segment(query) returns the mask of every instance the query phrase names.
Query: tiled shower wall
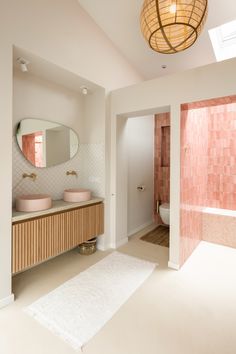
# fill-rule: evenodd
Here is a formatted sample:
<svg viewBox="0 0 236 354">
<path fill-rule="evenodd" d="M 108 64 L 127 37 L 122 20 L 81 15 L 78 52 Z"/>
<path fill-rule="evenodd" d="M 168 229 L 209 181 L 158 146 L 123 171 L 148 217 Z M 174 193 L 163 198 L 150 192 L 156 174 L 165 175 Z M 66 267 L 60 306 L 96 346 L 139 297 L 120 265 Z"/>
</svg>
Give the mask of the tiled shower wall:
<svg viewBox="0 0 236 354">
<path fill-rule="evenodd" d="M 154 201 L 154 213 L 155 221 L 159 223 L 163 223 L 157 213 L 157 201 L 162 203 L 169 202 L 170 198 L 170 112 L 155 115 L 155 128 L 154 163 L 154 192 L 155 196 Z"/>
<path fill-rule="evenodd" d="M 218 105 L 216 105 L 218 101 L 214 100 L 194 105 L 193 103 L 188 111 L 185 104 L 182 112 L 181 123 L 181 227 L 180 232 L 181 236 L 180 259 L 182 265 L 202 239 L 204 239 L 203 226 L 203 215 L 205 220 L 206 216 L 201 212 L 205 207 L 236 210 L 236 204 L 236 104 L 231 98 L 225 98 L 225 105 L 221 98 Z M 214 243 L 214 233 L 212 229 L 212 240 Z M 232 244 L 236 243 L 232 239 Z"/>
<path fill-rule="evenodd" d="M 236 210 L 236 103 L 207 108 L 204 116 L 208 116 L 208 130 L 209 134 L 208 153 L 208 172 L 207 206 L 210 207 L 233 210 Z"/>
<path fill-rule="evenodd" d="M 207 132 L 208 120 L 200 118 L 198 110 L 191 110 L 189 111 L 183 111 L 181 119 L 181 190 L 180 229 L 180 263 L 183 264 L 201 240 L 202 230 L 202 219 L 201 206 L 206 195 L 207 181 L 207 145 L 208 133 L 204 134 L 203 132 Z"/>
<path fill-rule="evenodd" d="M 19 150 L 15 137 L 13 137 L 13 206 L 17 195 L 33 193 L 43 193 L 50 194 L 54 200 L 62 199 L 64 189 L 81 187 L 91 189 L 94 196 L 105 197 L 105 157 L 104 144 L 100 143 L 94 144 L 80 144 L 79 151 L 75 157 L 68 162 L 49 168 L 37 168 L 31 165 L 24 157 Z M 23 180 L 22 175 L 24 172 L 29 173 L 33 172 L 37 174 L 37 178 L 35 182 L 27 178 Z M 74 170 L 78 172 L 78 177 L 65 175 L 67 170 Z"/>
</svg>

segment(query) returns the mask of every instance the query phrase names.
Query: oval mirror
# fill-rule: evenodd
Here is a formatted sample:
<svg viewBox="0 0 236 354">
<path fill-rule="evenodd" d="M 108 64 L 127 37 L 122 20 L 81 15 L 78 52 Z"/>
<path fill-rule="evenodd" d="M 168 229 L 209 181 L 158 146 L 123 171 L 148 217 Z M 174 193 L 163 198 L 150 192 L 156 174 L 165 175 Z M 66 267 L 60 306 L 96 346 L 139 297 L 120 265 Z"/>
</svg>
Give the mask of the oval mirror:
<svg viewBox="0 0 236 354">
<path fill-rule="evenodd" d="M 20 121 L 17 127 L 16 134 L 17 142 L 20 149 L 24 156 L 30 163 L 36 167 L 49 167 L 66 162 L 75 156 L 78 151 L 79 143 L 78 136 L 75 131 L 63 125 L 54 122 L 37 119 L 27 118 Z"/>
</svg>

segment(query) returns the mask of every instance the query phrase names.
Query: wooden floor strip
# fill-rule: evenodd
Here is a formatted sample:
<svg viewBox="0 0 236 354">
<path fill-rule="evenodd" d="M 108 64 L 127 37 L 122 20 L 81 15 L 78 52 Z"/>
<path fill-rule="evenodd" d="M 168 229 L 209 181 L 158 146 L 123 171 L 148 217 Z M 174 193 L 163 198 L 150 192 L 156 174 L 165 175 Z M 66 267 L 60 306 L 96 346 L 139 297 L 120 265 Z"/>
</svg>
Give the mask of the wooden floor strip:
<svg viewBox="0 0 236 354">
<path fill-rule="evenodd" d="M 169 227 L 168 227 L 160 225 L 159 226 L 150 232 L 145 235 L 141 237 L 141 240 L 151 243 L 166 247 L 169 247 Z"/>
</svg>

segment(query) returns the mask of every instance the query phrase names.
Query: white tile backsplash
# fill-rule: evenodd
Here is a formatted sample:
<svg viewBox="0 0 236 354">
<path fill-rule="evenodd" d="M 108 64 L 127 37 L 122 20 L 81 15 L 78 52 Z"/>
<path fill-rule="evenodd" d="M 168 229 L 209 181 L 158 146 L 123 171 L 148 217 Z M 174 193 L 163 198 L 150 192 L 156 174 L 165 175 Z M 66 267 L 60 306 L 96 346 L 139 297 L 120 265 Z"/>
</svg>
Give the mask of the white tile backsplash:
<svg viewBox="0 0 236 354">
<path fill-rule="evenodd" d="M 45 168 L 37 168 L 31 165 L 24 157 L 18 147 L 15 136 L 13 139 L 13 205 L 15 200 L 16 196 L 23 194 L 40 193 L 50 194 L 54 200 L 62 199 L 63 190 L 67 188 L 75 188 L 82 187 L 92 189 L 93 195 L 103 197 L 105 196 L 105 157 L 104 144 L 100 143 L 88 144 L 80 144 L 79 151 L 74 158 L 67 162 L 53 167 Z M 22 173 L 31 173 L 33 172 L 37 174 L 37 178 L 35 182 L 28 178 L 24 179 L 22 177 Z M 78 177 L 65 175 L 67 170 L 74 170 L 78 172 Z"/>
</svg>

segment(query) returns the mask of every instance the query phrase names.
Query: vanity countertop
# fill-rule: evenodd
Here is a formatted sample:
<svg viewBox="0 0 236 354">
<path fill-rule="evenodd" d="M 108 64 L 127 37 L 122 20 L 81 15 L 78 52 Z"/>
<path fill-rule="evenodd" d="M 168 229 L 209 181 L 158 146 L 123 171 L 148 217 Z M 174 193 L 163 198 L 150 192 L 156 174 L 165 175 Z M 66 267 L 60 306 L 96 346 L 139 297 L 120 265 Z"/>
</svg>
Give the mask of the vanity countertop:
<svg viewBox="0 0 236 354">
<path fill-rule="evenodd" d="M 104 198 L 95 197 L 88 201 L 74 203 L 70 202 L 66 202 L 63 200 L 54 200 L 52 203 L 52 208 L 41 211 L 29 212 L 22 212 L 16 211 L 13 207 L 12 214 L 12 223 L 30 219 L 33 218 L 51 214 L 59 212 L 77 208 L 102 202 L 104 201 Z"/>
</svg>

